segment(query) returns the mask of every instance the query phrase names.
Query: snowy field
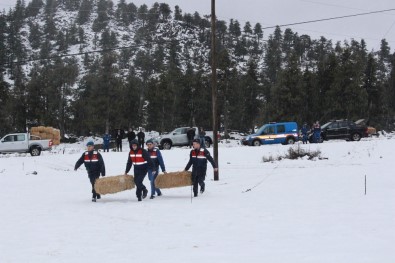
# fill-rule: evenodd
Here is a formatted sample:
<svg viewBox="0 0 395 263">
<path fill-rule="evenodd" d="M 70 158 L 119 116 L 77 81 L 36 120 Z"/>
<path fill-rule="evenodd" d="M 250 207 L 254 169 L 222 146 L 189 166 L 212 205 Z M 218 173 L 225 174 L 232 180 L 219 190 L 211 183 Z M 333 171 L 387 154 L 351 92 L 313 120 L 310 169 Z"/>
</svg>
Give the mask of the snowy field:
<svg viewBox="0 0 395 263">
<path fill-rule="evenodd" d="M 263 157 L 283 155 L 291 147 L 279 145 L 255 147 L 240 146 L 235 143 L 220 146 L 220 181 L 213 181 L 213 169 L 209 166 L 205 193 L 191 200 L 191 191 L 189 187 L 162 190 L 163 196 L 137 203 L 134 190 L 105 196 L 95 204 L 91 202 L 90 184 L 84 167 L 73 172 L 74 164 L 83 152 L 82 144 L 60 146 L 51 153 L 45 151 L 39 158 L 26 155 L 0 155 L 1 212 L 0 217 L 0 262 L 189 262 L 252 262 L 371 263 L 395 263 L 395 180 L 394 161 L 395 139 L 382 137 L 358 142 L 333 141 L 317 145 L 300 145 L 304 150 L 320 150 L 326 159 L 310 161 L 306 159 L 263 162 Z M 189 148 L 175 148 L 162 153 L 168 171 L 178 171 L 184 168 L 188 160 Z M 123 153 L 102 153 L 106 164 L 107 176 L 123 174 L 126 165 L 127 155 L 125 146 Z M 365 174 L 367 179 L 367 191 L 365 196 Z M 144 184 L 150 185 L 147 177 Z"/>
</svg>

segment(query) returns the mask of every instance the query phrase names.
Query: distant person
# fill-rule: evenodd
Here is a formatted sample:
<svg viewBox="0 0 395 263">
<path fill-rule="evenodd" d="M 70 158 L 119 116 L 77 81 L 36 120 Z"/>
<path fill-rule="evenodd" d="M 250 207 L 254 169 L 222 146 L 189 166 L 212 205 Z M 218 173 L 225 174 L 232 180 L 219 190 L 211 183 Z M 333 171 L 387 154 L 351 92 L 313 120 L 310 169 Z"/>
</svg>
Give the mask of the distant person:
<svg viewBox="0 0 395 263">
<path fill-rule="evenodd" d="M 140 130 L 137 135 L 138 139 L 139 147 L 143 149 L 144 148 L 145 138 L 145 133 L 144 133 L 142 128 L 140 128 Z"/>
<path fill-rule="evenodd" d="M 129 128 L 129 130 L 127 136 L 127 138 L 130 146 L 131 141 L 135 139 L 136 137 L 136 135 L 132 128 Z"/>
<path fill-rule="evenodd" d="M 122 143 L 123 135 L 121 134 L 121 130 L 118 130 L 116 136 L 116 146 L 117 152 L 122 152 Z"/>
<path fill-rule="evenodd" d="M 204 149 L 205 147 L 205 137 L 206 133 L 204 129 L 202 128 L 204 127 L 200 127 L 199 132 L 200 144 Z"/>
<path fill-rule="evenodd" d="M 308 138 L 308 133 L 309 129 L 307 125 L 307 123 L 304 123 L 301 129 L 302 139 L 303 144 L 307 144 Z"/>
<path fill-rule="evenodd" d="M 91 141 L 89 141 L 86 146 L 87 146 L 87 151 L 85 151 L 76 163 L 74 169 L 76 172 L 78 168 L 84 163 L 92 186 L 92 202 L 96 202 L 96 199 L 100 199 L 101 198 L 100 194 L 97 194 L 94 188 L 95 181 L 100 177 L 100 174 L 105 177 L 105 165 L 102 157 L 100 153 L 99 152 L 94 150 L 94 143 Z"/>
<path fill-rule="evenodd" d="M 316 144 L 317 143 L 321 142 L 321 128 L 319 122 L 320 121 L 316 121 L 313 127 L 313 140 Z"/>
<path fill-rule="evenodd" d="M 106 151 L 109 152 L 109 148 L 111 137 L 112 136 L 108 134 L 108 133 L 106 133 L 103 138 L 103 149 L 105 153 Z"/>
<path fill-rule="evenodd" d="M 192 146 L 193 141 L 195 137 L 195 128 L 191 127 L 187 130 L 187 136 L 189 144 L 189 148 L 193 147 Z"/>
<path fill-rule="evenodd" d="M 155 198 L 155 194 L 156 192 L 157 196 L 161 196 L 162 194 L 160 189 L 155 187 L 155 180 L 159 173 L 159 167 L 160 167 L 163 173 L 167 173 L 165 167 L 162 155 L 159 149 L 155 147 L 155 146 L 152 140 L 147 140 L 146 144 L 148 149 L 147 150 L 150 156 L 153 163 L 153 171 L 152 169 L 148 169 L 148 177 L 150 181 L 151 185 L 151 195 L 150 199 L 154 199 Z"/>
<path fill-rule="evenodd" d="M 214 171 L 218 171 L 217 165 L 207 149 L 201 147 L 200 140 L 195 138 L 193 141 L 193 148 L 190 153 L 190 158 L 188 163 L 185 168 L 187 172 L 192 165 L 192 178 L 194 198 L 198 196 L 198 185 L 200 185 L 200 193 L 202 194 L 205 190 L 205 185 L 204 181 L 206 176 L 207 164 L 207 160 L 210 162 L 214 169 Z"/>
<path fill-rule="evenodd" d="M 130 170 L 133 164 L 134 166 L 134 180 L 136 187 L 136 195 L 139 201 L 147 197 L 148 191 L 146 187 L 144 186 L 143 181 L 149 169 L 154 173 L 157 173 L 154 167 L 150 156 L 148 152 L 140 147 L 138 140 L 133 140 L 130 145 L 130 151 L 128 155 L 127 166 L 126 164 L 125 176 Z"/>
</svg>

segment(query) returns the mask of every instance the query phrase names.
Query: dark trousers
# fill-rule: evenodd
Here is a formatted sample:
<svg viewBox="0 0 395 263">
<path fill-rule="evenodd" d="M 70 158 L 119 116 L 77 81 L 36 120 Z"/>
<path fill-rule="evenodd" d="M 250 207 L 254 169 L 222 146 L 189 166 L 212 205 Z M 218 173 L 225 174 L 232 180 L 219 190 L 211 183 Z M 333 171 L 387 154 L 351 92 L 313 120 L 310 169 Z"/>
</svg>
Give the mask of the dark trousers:
<svg viewBox="0 0 395 263">
<path fill-rule="evenodd" d="M 193 144 L 193 138 L 189 138 L 188 141 L 189 139 L 189 148 L 191 148 Z"/>
<path fill-rule="evenodd" d="M 205 186 L 204 179 L 205 181 L 206 172 L 204 171 L 198 171 L 194 170 L 196 171 L 192 171 L 192 175 L 193 191 L 194 195 L 197 196 L 198 194 L 198 185 L 200 185 L 201 189 L 205 190 Z"/>
<path fill-rule="evenodd" d="M 141 198 L 143 190 L 146 190 L 146 188 L 143 183 L 144 179 L 146 175 L 146 173 L 144 174 L 135 174 L 134 176 L 134 180 L 136 187 L 136 194 L 137 198 Z"/>
<path fill-rule="evenodd" d="M 92 198 L 95 198 L 100 195 L 98 194 L 97 194 L 94 188 L 95 181 L 99 178 L 100 174 L 96 175 L 89 175 L 89 177 L 92 187 Z"/>
<path fill-rule="evenodd" d="M 122 141 L 117 141 L 117 147 L 116 145 L 117 149 L 118 152 L 122 152 Z"/>
<path fill-rule="evenodd" d="M 109 152 L 109 144 L 103 144 L 103 149 L 105 153 L 106 151 Z"/>
<path fill-rule="evenodd" d="M 141 149 L 144 149 L 144 140 L 139 140 L 138 143 L 139 141 L 139 145 Z"/>
</svg>

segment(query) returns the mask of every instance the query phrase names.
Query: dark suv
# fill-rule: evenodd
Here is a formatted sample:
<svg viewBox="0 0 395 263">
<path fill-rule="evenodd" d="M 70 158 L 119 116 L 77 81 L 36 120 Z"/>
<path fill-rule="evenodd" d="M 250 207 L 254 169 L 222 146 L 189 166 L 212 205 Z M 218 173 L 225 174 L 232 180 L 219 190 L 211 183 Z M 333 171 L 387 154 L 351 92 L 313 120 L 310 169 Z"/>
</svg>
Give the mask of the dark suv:
<svg viewBox="0 0 395 263">
<path fill-rule="evenodd" d="M 331 121 L 325 124 L 321 128 L 321 140 L 343 139 L 353 141 L 358 141 L 362 138 L 367 136 L 367 127 L 364 125 L 358 125 L 353 122 L 349 120 L 337 120 L 335 121 Z M 312 136 L 308 139 L 312 142 Z"/>
</svg>

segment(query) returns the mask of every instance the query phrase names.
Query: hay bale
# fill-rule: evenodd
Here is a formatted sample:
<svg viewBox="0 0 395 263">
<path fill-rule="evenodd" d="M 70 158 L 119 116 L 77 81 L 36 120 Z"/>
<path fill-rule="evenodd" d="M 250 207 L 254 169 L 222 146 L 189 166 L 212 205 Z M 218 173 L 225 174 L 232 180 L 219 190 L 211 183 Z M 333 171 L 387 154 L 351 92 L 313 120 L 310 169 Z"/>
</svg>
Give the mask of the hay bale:
<svg viewBox="0 0 395 263">
<path fill-rule="evenodd" d="M 38 127 L 32 127 L 31 130 L 32 135 L 34 133 L 39 133 Z"/>
<path fill-rule="evenodd" d="M 155 181 L 155 186 L 159 188 L 174 188 L 179 187 L 190 186 L 192 183 L 192 178 L 191 180 L 192 173 L 188 171 L 184 171 L 180 172 L 172 172 L 165 174 L 159 174 L 157 177 Z"/>
<path fill-rule="evenodd" d="M 95 188 L 96 192 L 103 195 L 108 194 L 112 194 L 123 191 L 128 190 L 129 190 L 135 187 L 134 178 L 132 175 L 121 175 L 117 176 L 103 177 L 96 180 L 94 188 Z"/>
<path fill-rule="evenodd" d="M 45 131 L 45 127 L 43 126 L 38 126 L 37 128 L 40 133 L 44 133 Z"/>
</svg>

